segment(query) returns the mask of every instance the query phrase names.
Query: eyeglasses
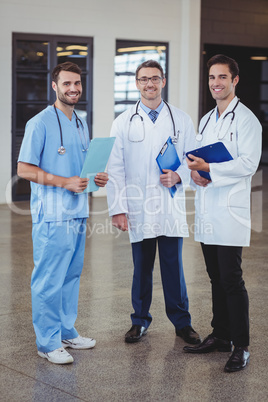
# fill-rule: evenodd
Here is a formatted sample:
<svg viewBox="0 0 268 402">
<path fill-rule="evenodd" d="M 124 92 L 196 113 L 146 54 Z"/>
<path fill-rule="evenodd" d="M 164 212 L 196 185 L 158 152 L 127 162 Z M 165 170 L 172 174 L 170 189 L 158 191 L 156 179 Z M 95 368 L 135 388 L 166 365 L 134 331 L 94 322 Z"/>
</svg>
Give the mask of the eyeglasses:
<svg viewBox="0 0 268 402">
<path fill-rule="evenodd" d="M 137 79 L 141 85 L 145 85 L 148 84 L 148 83 L 150 79 L 153 84 L 159 84 L 160 82 L 163 78 L 158 76 L 155 76 L 151 77 L 143 77 L 139 79 Z"/>
</svg>

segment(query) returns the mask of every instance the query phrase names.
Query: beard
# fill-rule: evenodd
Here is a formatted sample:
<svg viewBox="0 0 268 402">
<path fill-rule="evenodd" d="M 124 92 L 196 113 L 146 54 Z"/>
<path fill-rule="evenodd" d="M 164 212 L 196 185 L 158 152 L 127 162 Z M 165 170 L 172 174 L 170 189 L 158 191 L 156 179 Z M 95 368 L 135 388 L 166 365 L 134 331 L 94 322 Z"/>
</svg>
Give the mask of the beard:
<svg viewBox="0 0 268 402">
<path fill-rule="evenodd" d="M 57 93 L 59 101 L 64 104 L 69 106 L 73 106 L 73 105 L 77 104 L 80 99 L 82 95 L 82 92 L 78 91 L 74 93 L 78 93 L 78 97 L 77 97 L 74 99 L 70 98 L 69 96 L 62 92 L 58 89 Z"/>
</svg>

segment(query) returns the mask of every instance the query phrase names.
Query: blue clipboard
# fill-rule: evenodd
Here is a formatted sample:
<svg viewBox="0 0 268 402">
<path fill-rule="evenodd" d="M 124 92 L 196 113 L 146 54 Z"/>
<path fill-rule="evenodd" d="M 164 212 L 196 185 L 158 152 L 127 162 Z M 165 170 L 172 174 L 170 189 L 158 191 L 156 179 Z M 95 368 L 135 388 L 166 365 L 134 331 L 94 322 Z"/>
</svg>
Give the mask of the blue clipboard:
<svg viewBox="0 0 268 402">
<path fill-rule="evenodd" d="M 178 156 L 176 149 L 172 141 L 170 136 L 167 141 L 162 148 L 159 153 L 156 159 L 156 161 L 160 169 L 161 173 L 163 173 L 163 169 L 169 169 L 173 171 L 177 170 L 181 163 Z M 172 198 L 173 198 L 177 190 L 176 186 L 174 185 L 173 187 L 169 188 L 169 192 L 170 192 Z"/>
<path fill-rule="evenodd" d="M 87 188 L 83 192 L 79 193 L 74 193 L 77 195 L 90 192 L 97 191 L 99 188 L 94 181 L 94 179 L 97 173 L 104 172 L 114 144 L 115 137 L 106 137 L 104 138 L 95 138 L 91 140 L 80 176 L 82 178 L 89 178 L 89 182 Z"/>
<path fill-rule="evenodd" d="M 190 160 L 192 159 L 187 156 L 190 154 L 203 159 L 208 163 L 216 163 L 228 161 L 232 160 L 233 158 L 223 143 L 221 141 L 202 147 L 196 149 L 186 153 L 186 155 Z M 211 178 L 209 172 L 199 171 L 197 172 L 203 177 L 209 180 L 211 180 Z"/>
</svg>

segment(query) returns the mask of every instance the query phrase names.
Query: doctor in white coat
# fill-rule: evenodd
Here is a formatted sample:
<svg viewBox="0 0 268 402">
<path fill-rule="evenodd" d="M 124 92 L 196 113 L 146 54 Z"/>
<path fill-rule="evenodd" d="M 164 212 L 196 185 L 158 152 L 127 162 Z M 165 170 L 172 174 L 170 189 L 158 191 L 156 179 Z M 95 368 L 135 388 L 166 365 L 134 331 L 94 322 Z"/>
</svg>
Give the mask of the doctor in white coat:
<svg viewBox="0 0 268 402">
<path fill-rule="evenodd" d="M 167 315 L 176 330 L 176 334 L 189 343 L 194 344 L 200 343 L 199 335 L 191 327 L 191 318 L 188 307 L 188 299 L 182 264 L 182 239 L 189 235 L 186 219 L 184 186 L 190 182 L 190 172 L 187 166 L 185 153 L 194 147 L 195 135 L 193 124 L 189 116 L 180 110 L 164 102 L 161 97 L 161 93 L 166 81 L 161 65 L 155 61 L 149 59 L 138 67 L 136 73 L 136 85 L 141 95 L 141 100 L 133 107 L 121 114 L 113 123 L 110 135 L 117 137 L 108 163 L 109 184 L 107 188 L 109 211 L 113 225 L 123 231 L 128 230 L 132 249 L 134 268 L 132 291 L 132 303 L 134 311 L 131 315 L 132 326 L 125 336 L 125 341 L 129 343 L 137 342 L 147 333 L 147 329 L 152 321 L 152 317 L 149 311 L 152 298 L 152 276 L 157 244 L 159 252 L 161 274 Z M 181 164 L 176 171 L 166 170 L 162 175 L 156 161 L 157 156 L 169 137 L 173 139 Z M 177 190 L 173 199 L 169 190 L 174 185 Z M 155 116 L 151 117 L 152 112 Z"/>
<path fill-rule="evenodd" d="M 208 60 L 209 80 L 209 88 L 217 106 L 201 119 L 197 141 L 197 147 L 203 146 L 220 141 L 225 145 L 233 159 L 229 161 L 218 163 L 207 163 L 202 159 L 191 155 L 187 160 L 196 189 L 195 240 L 201 242 L 202 249 L 208 274 L 212 285 L 213 318 L 211 324 L 214 330 L 198 347 L 184 347 L 185 351 L 191 353 L 206 353 L 216 350 L 228 352 L 232 350 L 232 342 L 234 346 L 233 352 L 225 367 L 225 371 L 230 372 L 244 369 L 249 361 L 249 314 L 248 309 L 249 305 L 247 292 L 242 276 L 241 262 L 242 258 L 242 246 L 249 246 L 251 228 L 250 207 L 251 180 L 258 167 L 261 154 L 261 138 L 262 128 L 257 118 L 235 95 L 235 88 L 239 81 L 239 69 L 235 60 L 223 55 L 217 55 Z M 211 181 L 201 177 L 197 171 L 209 172 Z"/>
</svg>

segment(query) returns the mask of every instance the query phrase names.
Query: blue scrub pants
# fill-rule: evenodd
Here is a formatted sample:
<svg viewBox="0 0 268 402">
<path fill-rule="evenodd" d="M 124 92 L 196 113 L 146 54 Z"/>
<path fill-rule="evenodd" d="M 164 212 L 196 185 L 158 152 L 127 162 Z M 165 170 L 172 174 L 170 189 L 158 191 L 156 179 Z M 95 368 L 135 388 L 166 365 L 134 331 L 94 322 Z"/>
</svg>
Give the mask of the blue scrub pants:
<svg viewBox="0 0 268 402">
<path fill-rule="evenodd" d="M 179 329 L 191 324 L 191 318 L 188 309 L 188 299 L 182 261 L 182 250 L 183 238 L 161 236 L 151 239 L 146 239 L 140 242 L 132 243 L 132 251 L 134 266 L 134 270 L 132 288 L 132 304 L 135 312 L 131 315 L 132 325 L 141 325 L 148 328 L 153 318 L 149 312 L 152 299 L 153 279 L 153 270 L 156 252 L 156 247 L 158 243 L 161 276 L 167 316 L 176 328 Z"/>
<path fill-rule="evenodd" d="M 69 221 L 57 222 L 45 222 L 42 218 L 39 223 L 34 223 L 32 231 L 33 247 L 34 269 L 32 273 L 31 285 L 32 301 L 32 312 L 33 324 L 36 335 L 36 342 L 38 350 L 42 352 L 49 352 L 61 347 L 61 341 L 65 339 L 71 339 L 77 337 L 78 333 L 74 327 L 77 316 L 80 277 L 82 272 L 84 257 L 86 230 L 86 219 L 74 219 Z"/>
</svg>

